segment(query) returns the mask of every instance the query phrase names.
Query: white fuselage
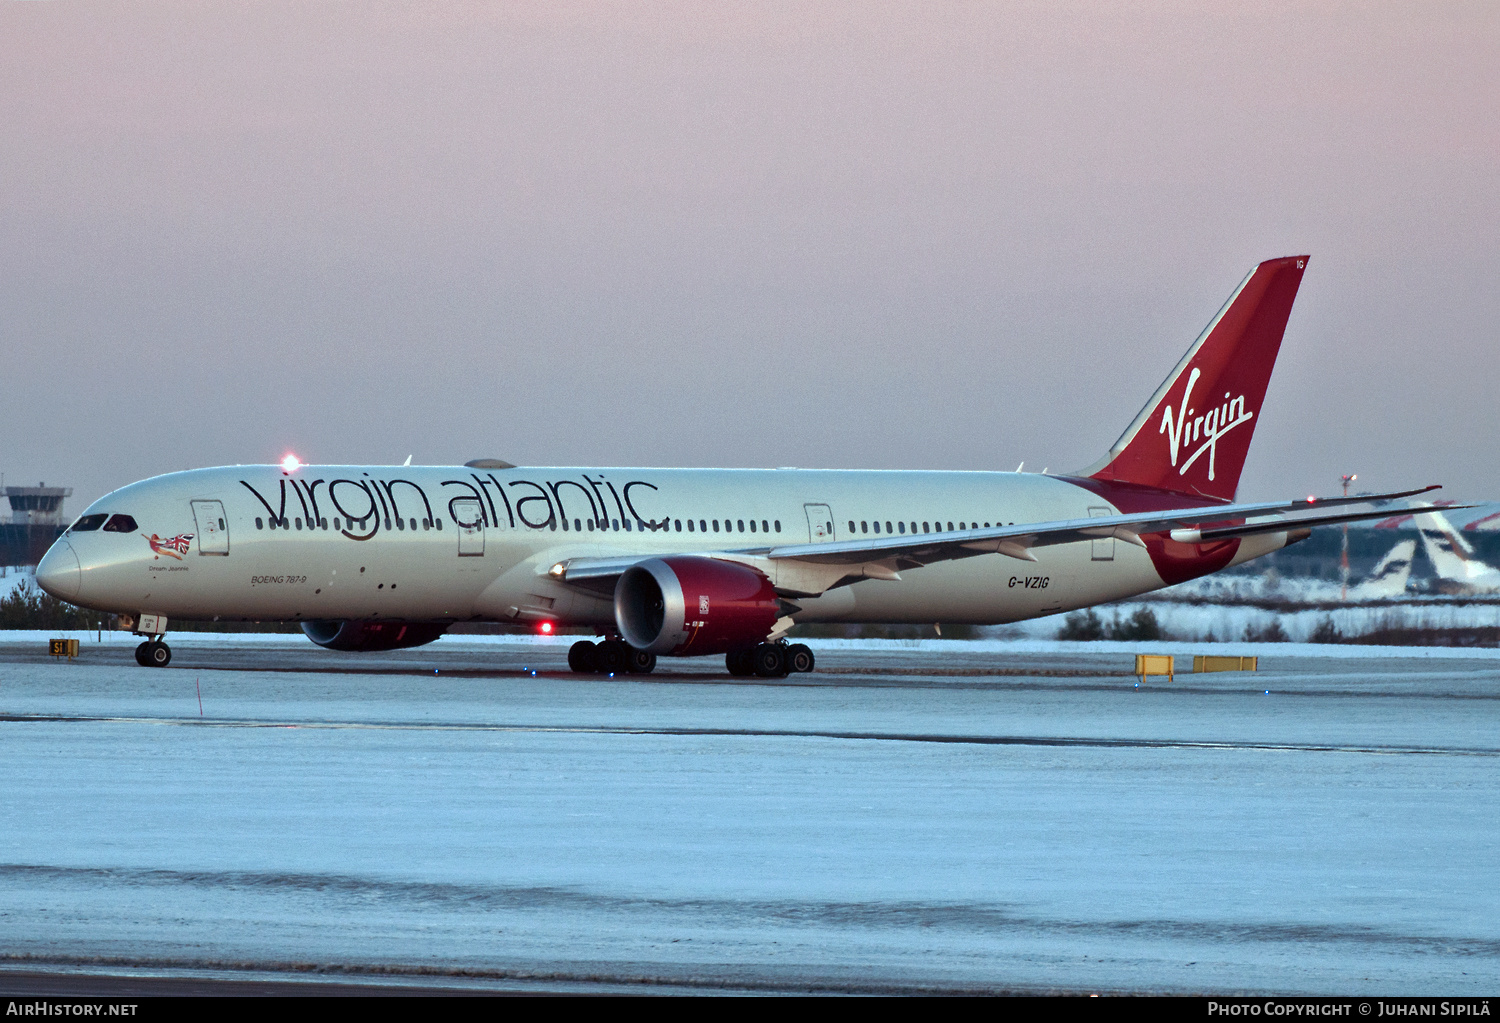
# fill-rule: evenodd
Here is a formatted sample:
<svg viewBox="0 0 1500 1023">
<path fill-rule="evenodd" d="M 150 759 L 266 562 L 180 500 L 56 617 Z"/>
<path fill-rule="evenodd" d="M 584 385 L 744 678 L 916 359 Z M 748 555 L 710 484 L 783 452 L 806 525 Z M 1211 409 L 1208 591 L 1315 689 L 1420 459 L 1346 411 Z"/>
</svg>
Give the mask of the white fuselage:
<svg viewBox="0 0 1500 1023">
<path fill-rule="evenodd" d="M 130 515 L 139 527 L 131 532 L 71 531 L 63 540 L 78 560 L 78 587 L 71 601 L 98 610 L 191 619 L 270 620 L 543 621 L 609 629 L 615 620 L 610 596 L 556 581 L 547 570 L 564 559 L 697 553 L 752 554 L 772 547 L 886 534 L 1080 518 L 1118 511 L 1109 501 L 1063 478 L 1034 474 L 977 472 L 528 468 L 497 470 L 458 467 L 242 466 L 176 472 L 127 486 L 94 503 L 85 514 Z M 862 579 L 798 601 L 798 622 L 1004 623 L 1127 597 L 1165 584 L 1146 549 L 1107 538 L 1036 549 L 1034 562 L 992 553 L 915 568 L 894 579 Z M 1240 544 L 1234 564 L 1282 546 L 1284 533 Z"/>
</svg>

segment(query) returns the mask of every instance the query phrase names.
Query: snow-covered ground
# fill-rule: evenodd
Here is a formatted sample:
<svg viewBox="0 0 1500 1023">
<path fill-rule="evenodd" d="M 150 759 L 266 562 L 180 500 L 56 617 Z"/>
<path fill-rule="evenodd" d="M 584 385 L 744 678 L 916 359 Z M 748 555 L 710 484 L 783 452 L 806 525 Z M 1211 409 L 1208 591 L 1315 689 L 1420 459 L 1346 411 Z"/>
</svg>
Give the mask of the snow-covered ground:
<svg viewBox="0 0 1500 1023">
<path fill-rule="evenodd" d="M 1470 629 L 1500 627 L 1500 603 L 1455 600 L 1369 603 L 1327 607 L 1273 609 L 1244 604 L 1193 604 L 1152 600 L 1109 605 L 1095 610 L 1103 621 L 1128 620 L 1138 609 L 1149 609 L 1168 635 L 1187 641 L 1237 641 L 1245 638 L 1247 628 L 1259 634 L 1275 621 L 1294 642 L 1308 642 L 1322 623 L 1330 621 L 1343 637 L 1358 637 L 1383 629 Z M 1056 637 L 1067 616 L 1054 616 L 993 630 L 999 634 L 1039 638 Z"/>
<path fill-rule="evenodd" d="M 0 599 L 6 598 L 19 586 L 28 580 L 34 584 L 34 566 L 13 566 L 11 567 L 0 567 Z"/>
<path fill-rule="evenodd" d="M 1316 657 L 1288 644 L 1267 653 L 1260 672 L 1195 676 L 1136 688 L 1128 645 L 820 641 L 820 673 L 786 680 L 731 681 L 705 661 L 659 678 L 585 679 L 560 672 L 567 641 L 463 636 L 392 655 L 336 656 L 294 636 L 181 637 L 172 669 L 140 669 L 129 660 L 129 638 L 106 635 L 73 664 L 49 660 L 32 635 L 0 646 L 0 948 L 14 965 L 113 960 L 208 970 L 224 963 L 287 969 L 329 966 L 786 986 L 935 984 L 977 988 L 1490 992 L 1500 980 L 1500 831 L 1490 810 L 1500 795 L 1500 669 L 1492 650 Z"/>
<path fill-rule="evenodd" d="M 1032 627 L 1038 636 L 999 636 L 975 639 L 808 638 L 803 641 L 816 652 L 854 652 L 895 656 L 930 655 L 935 658 L 1050 654 L 1132 656 L 1137 653 L 1200 654 L 1358 660 L 1500 660 L 1500 649 L 1485 647 L 1464 648 L 1292 642 L 1204 641 L 1185 638 L 1162 641 L 1067 641 L 1054 639 L 1064 615 L 994 630 L 1000 633 Z M 367 662 L 367 655 L 353 655 L 320 649 L 300 633 L 213 633 L 175 632 L 166 636 L 172 649 L 196 651 L 207 657 L 220 650 L 238 660 L 246 649 L 268 649 L 312 659 L 306 665 L 339 670 Z M 553 668 L 565 663 L 567 649 L 579 636 L 505 635 L 446 635 L 426 647 L 393 655 L 422 658 L 428 650 L 440 658 L 458 654 L 499 655 L 524 658 L 530 652 L 549 657 Z M 123 652 L 133 649 L 142 639 L 127 632 L 86 630 L 0 630 L 0 658 L 8 650 L 44 650 L 50 638 L 76 638 L 85 653 L 94 648 Z M 660 659 L 660 672 L 721 673 L 723 657 Z M 1113 617 L 1113 605 L 1104 618 Z"/>
</svg>

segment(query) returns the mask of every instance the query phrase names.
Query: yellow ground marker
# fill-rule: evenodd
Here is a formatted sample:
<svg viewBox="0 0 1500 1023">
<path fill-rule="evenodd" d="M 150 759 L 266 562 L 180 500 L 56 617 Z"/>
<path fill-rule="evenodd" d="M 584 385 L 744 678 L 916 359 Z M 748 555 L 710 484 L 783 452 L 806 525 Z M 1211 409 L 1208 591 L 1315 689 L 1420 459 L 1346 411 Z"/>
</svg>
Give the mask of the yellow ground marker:
<svg viewBox="0 0 1500 1023">
<path fill-rule="evenodd" d="M 1247 671 L 1258 671 L 1258 658 L 1253 656 L 1240 657 L 1230 656 L 1194 655 L 1194 672 Z"/>
<path fill-rule="evenodd" d="M 1143 684 L 1147 676 L 1156 675 L 1164 675 L 1168 677 L 1169 681 L 1173 681 L 1174 669 L 1174 659 L 1171 655 L 1149 654 L 1137 654 L 1135 672 Z"/>
</svg>

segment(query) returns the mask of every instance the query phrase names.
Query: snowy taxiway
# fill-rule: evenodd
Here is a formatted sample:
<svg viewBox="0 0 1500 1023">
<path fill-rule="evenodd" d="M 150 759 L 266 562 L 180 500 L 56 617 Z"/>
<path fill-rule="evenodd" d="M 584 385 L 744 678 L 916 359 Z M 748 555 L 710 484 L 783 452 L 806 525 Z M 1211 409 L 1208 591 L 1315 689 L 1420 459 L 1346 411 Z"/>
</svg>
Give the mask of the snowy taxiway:
<svg viewBox="0 0 1500 1023">
<path fill-rule="evenodd" d="M 75 663 L 50 661 L 39 637 L 0 638 L 0 968 L 304 977 L 304 969 L 386 980 L 574 988 L 596 984 L 848 990 L 953 989 L 1485 993 L 1500 983 L 1500 658 L 1493 653 L 1317 657 L 1304 646 L 1267 650 L 1258 674 L 1183 675 L 1136 688 L 1127 645 L 820 643 L 819 673 L 780 681 L 730 679 L 707 660 L 678 673 L 613 679 L 567 675 L 562 645 L 447 639 L 421 650 L 379 655 L 333 655 L 297 637 L 173 637 L 174 663 L 165 671 L 135 666 L 128 639 L 107 634 Z"/>
</svg>

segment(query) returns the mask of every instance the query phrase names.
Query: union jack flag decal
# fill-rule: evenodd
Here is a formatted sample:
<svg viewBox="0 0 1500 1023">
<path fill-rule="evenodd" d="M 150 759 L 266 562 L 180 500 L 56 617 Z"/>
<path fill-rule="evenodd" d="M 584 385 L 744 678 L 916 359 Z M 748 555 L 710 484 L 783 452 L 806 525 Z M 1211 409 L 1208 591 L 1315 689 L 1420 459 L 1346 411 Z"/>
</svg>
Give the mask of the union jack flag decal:
<svg viewBox="0 0 1500 1023">
<path fill-rule="evenodd" d="M 141 534 L 148 542 L 153 552 L 159 555 L 165 555 L 180 560 L 189 550 L 189 545 L 195 534 L 181 534 L 165 540 L 154 533 L 149 536 Z"/>
</svg>

